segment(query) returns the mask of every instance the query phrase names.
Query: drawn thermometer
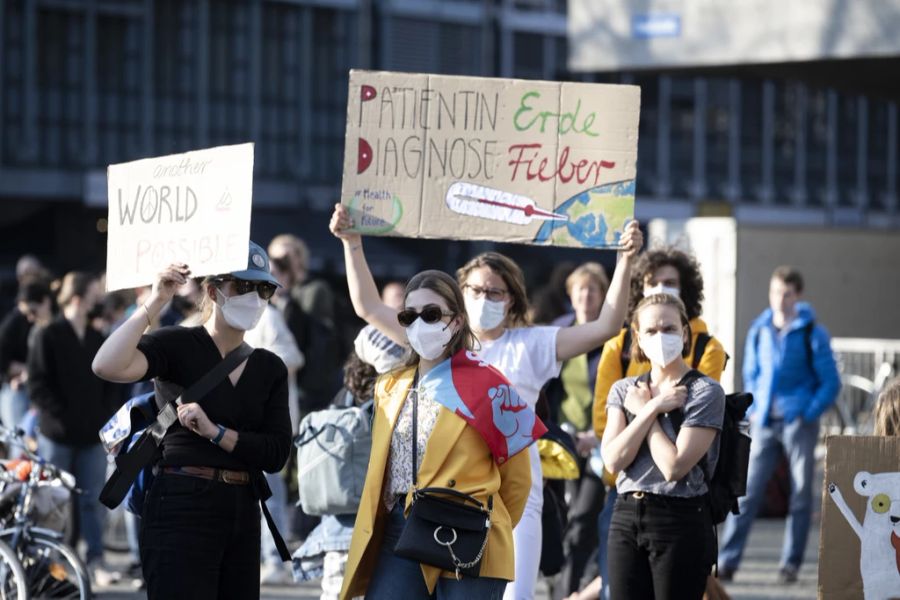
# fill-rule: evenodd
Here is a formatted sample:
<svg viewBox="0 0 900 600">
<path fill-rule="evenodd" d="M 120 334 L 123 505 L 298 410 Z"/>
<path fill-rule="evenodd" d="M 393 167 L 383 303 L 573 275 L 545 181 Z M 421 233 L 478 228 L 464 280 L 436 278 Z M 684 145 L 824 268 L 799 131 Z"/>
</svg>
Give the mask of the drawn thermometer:
<svg viewBox="0 0 900 600">
<path fill-rule="evenodd" d="M 507 192 L 468 182 L 455 182 L 448 189 L 445 199 L 448 207 L 456 213 L 519 225 L 528 225 L 535 219 L 549 221 L 568 221 L 568 216 L 559 214 L 539 208 L 534 200 L 522 195 Z"/>
</svg>

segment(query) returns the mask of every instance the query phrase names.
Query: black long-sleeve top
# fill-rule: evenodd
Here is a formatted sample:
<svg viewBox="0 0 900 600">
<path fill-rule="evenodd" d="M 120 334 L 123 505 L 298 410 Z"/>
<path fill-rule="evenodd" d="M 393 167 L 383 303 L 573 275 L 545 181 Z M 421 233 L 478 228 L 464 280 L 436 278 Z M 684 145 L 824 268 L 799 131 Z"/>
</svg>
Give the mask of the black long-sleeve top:
<svg viewBox="0 0 900 600">
<path fill-rule="evenodd" d="M 8 371 L 12 361 L 25 363 L 27 359 L 29 334 L 33 325 L 24 314 L 16 307 L 11 310 L 0 322 L 0 381 L 8 380 Z"/>
<path fill-rule="evenodd" d="M 88 326 L 81 340 L 68 320 L 60 316 L 45 327 L 36 331 L 27 358 L 29 395 L 32 403 L 39 411 L 39 425 L 42 435 L 60 443 L 78 446 L 99 444 L 98 431 L 118 407 L 122 400 L 121 387 L 103 380 L 93 373 L 91 364 L 104 339 L 101 333 Z"/>
<path fill-rule="evenodd" d="M 265 349 L 254 349 L 236 385 L 227 376 L 207 395 L 197 401 L 212 422 L 238 432 L 238 441 L 232 452 L 228 452 L 176 422 L 168 431 L 162 442 L 161 466 L 203 466 L 235 470 L 263 470 L 276 473 L 287 461 L 291 446 L 291 426 L 288 405 L 287 370 L 280 358 Z M 186 328 L 175 326 L 162 328 L 141 338 L 137 348 L 147 357 L 148 367 L 144 380 L 156 377 L 163 381 L 187 389 L 223 359 L 205 327 Z"/>
</svg>

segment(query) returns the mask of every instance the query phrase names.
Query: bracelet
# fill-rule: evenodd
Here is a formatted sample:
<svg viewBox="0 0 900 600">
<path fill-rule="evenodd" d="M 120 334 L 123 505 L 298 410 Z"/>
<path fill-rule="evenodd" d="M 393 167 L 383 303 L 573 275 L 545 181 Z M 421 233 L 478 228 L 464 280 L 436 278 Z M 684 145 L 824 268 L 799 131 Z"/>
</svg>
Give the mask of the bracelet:
<svg viewBox="0 0 900 600">
<path fill-rule="evenodd" d="M 213 443 L 218 446 L 222 440 L 226 432 L 226 428 L 221 425 L 217 425 L 218 429 L 218 433 L 215 437 L 210 440 Z"/>
<path fill-rule="evenodd" d="M 148 324 L 148 328 L 152 328 L 152 320 L 150 316 L 149 311 L 146 306 L 146 304 L 142 304 L 141 307 L 144 311 L 147 319 Z"/>
</svg>

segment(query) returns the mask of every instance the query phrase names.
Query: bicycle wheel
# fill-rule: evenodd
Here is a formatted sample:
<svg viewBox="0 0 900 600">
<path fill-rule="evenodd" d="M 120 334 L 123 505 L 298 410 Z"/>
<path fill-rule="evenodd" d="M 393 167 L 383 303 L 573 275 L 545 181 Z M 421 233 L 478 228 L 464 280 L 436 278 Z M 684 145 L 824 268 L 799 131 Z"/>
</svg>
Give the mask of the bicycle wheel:
<svg viewBox="0 0 900 600">
<path fill-rule="evenodd" d="M 27 600 L 28 596 L 28 589 L 25 572 L 14 551 L 4 542 L 0 541 L 0 600 Z"/>
<path fill-rule="evenodd" d="M 43 598 L 81 600 L 88 600 L 91 596 L 90 578 L 86 568 L 74 550 L 55 537 L 32 529 L 18 545 L 17 554 L 24 570 L 30 596 L 34 598 Z"/>
</svg>

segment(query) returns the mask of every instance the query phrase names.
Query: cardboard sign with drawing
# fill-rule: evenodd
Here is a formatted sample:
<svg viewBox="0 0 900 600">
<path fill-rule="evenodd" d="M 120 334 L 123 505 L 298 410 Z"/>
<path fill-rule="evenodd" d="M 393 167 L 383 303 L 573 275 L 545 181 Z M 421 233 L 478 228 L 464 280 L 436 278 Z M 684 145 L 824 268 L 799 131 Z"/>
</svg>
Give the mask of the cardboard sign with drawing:
<svg viewBox="0 0 900 600">
<path fill-rule="evenodd" d="M 831 436 L 827 440 L 826 471 L 819 559 L 819 598 L 840 599 L 890 600 L 900 598 L 900 437 Z"/>
<path fill-rule="evenodd" d="M 640 95 L 638 86 L 574 83 L 360 71 L 351 71 L 350 77 L 342 192 L 342 203 L 348 206 L 356 232 L 371 235 L 503 241 L 533 244 L 599 248 L 616 246 L 626 223 L 633 218 Z"/>
<path fill-rule="evenodd" d="M 242 269 L 246 264 L 251 212 L 254 145 L 250 143 L 206 149 L 108 166 L 108 230 L 107 287 L 109 291 L 146 285 L 153 281 L 158 273 L 171 263 L 182 262 L 190 266 L 195 277 Z"/>
</svg>

